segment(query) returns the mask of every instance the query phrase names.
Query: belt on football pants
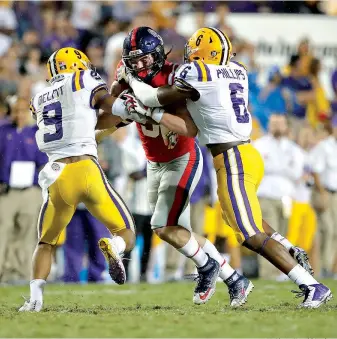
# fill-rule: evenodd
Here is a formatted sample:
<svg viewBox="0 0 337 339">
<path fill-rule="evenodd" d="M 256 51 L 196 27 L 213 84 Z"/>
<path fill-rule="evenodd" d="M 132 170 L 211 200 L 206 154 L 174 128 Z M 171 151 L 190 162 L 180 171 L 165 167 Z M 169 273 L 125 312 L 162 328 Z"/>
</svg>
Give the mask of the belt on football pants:
<svg viewBox="0 0 337 339">
<path fill-rule="evenodd" d="M 243 144 L 250 143 L 250 139 L 249 139 L 245 141 L 240 141 L 224 143 L 216 144 L 208 144 L 206 145 L 211 152 L 213 157 L 215 157 L 218 155 L 223 153 L 236 146 L 242 145 Z"/>
</svg>

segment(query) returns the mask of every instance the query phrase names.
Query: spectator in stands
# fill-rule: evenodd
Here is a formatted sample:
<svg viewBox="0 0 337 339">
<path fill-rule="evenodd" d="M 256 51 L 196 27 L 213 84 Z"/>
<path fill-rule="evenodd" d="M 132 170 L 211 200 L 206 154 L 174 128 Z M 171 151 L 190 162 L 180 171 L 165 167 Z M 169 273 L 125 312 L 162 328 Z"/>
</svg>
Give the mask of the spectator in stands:
<svg viewBox="0 0 337 339">
<path fill-rule="evenodd" d="M 86 50 L 86 53 L 91 62 L 94 66 L 96 70 L 105 81 L 109 80 L 108 79 L 108 76 L 106 72 L 105 73 L 104 62 L 104 50 L 103 45 L 101 39 L 97 38 L 93 38 L 89 43 Z"/>
<path fill-rule="evenodd" d="M 166 1 L 164 2 L 152 1 L 150 7 L 152 14 L 155 18 L 156 23 L 155 24 L 157 28 L 160 31 L 164 29 L 168 29 L 175 28 L 175 20 L 172 20 L 172 17 L 179 13 L 177 13 L 178 2 L 174 1 Z"/>
<path fill-rule="evenodd" d="M 34 1 L 15 1 L 13 4 L 13 9 L 14 9 L 18 24 L 17 31 L 18 37 L 21 39 L 27 31 L 33 30 L 37 31 L 41 30 L 42 25 L 41 10 L 39 4 Z"/>
<path fill-rule="evenodd" d="M 35 133 L 38 128 L 30 126 L 30 120 L 29 105 L 27 100 L 19 97 L 12 108 L 11 117 L 11 122 L 0 127 L 0 231 L 1 235 L 0 240 L 0 280 L 5 281 L 16 279 L 29 280 L 30 268 L 30 261 L 34 248 L 36 240 L 36 224 L 39 210 L 41 203 L 41 192 L 38 186 L 38 171 L 47 161 L 46 155 L 38 150 L 35 139 Z"/>
<path fill-rule="evenodd" d="M 290 119 L 291 127 L 293 133 L 296 138 L 300 127 L 302 126 L 303 122 L 306 118 L 307 105 L 315 100 L 315 93 L 313 89 L 312 83 L 308 77 L 302 75 L 302 67 L 301 60 L 300 56 L 296 55 L 291 57 L 290 66 L 290 71 L 289 76 L 283 79 L 282 85 L 290 91 L 292 104 L 292 110 L 290 115 Z"/>
<path fill-rule="evenodd" d="M 310 78 L 313 88 L 315 97 L 313 101 L 308 103 L 307 112 L 307 119 L 312 127 L 317 127 L 318 123 L 326 120 L 331 114 L 330 109 L 330 104 L 328 100 L 324 89 L 320 81 L 319 77 L 321 69 L 321 64 L 319 59 L 313 58 L 310 65 Z"/>
<path fill-rule="evenodd" d="M 285 115 L 280 115 L 274 114 L 270 117 L 269 126 L 269 133 L 254 142 L 255 147 L 259 150 L 264 160 L 265 166 L 265 174 L 258 191 L 258 195 L 264 220 L 270 224 L 275 230 L 281 234 L 285 234 L 287 229 L 288 220 L 291 210 L 291 202 L 294 192 L 294 188 L 296 181 L 300 179 L 303 174 L 304 162 L 303 154 L 299 147 L 288 138 L 288 125 Z M 260 276 L 264 278 L 270 277 L 276 273 L 270 264 L 265 259 L 261 258 L 260 263 Z"/>
<path fill-rule="evenodd" d="M 2 1 L 0 4 L 0 57 L 2 57 L 9 49 L 13 42 L 13 36 L 15 31 L 17 27 L 17 22 L 14 11 L 11 7 L 11 1 Z"/>
<path fill-rule="evenodd" d="M 335 70 L 332 75 L 331 78 L 331 83 L 333 91 L 334 96 L 333 97 L 331 103 L 331 114 L 332 116 L 337 115 L 337 70 Z"/>
<path fill-rule="evenodd" d="M 109 76 L 109 83 L 112 83 L 114 79 L 115 71 L 120 60 L 122 55 L 123 45 L 124 40 L 128 33 L 131 26 L 129 22 L 120 22 L 119 25 L 118 32 L 110 37 L 107 41 L 106 44 L 104 58 L 104 67 L 105 71 Z"/>
<path fill-rule="evenodd" d="M 179 16 L 177 11 L 172 11 L 170 18 L 170 25 L 167 25 L 166 28 L 162 28 L 159 33 L 162 37 L 165 44 L 165 51 L 167 52 L 171 50 L 170 54 L 168 56 L 168 60 L 171 62 L 181 64 L 182 62 L 182 56 L 184 53 L 184 49 L 186 42 L 186 38 L 178 34 L 175 28 L 177 25 L 177 21 Z"/>
<path fill-rule="evenodd" d="M 228 23 L 227 18 L 228 14 L 230 11 L 228 5 L 224 2 L 219 2 L 216 8 L 217 20 L 215 27 L 226 33 L 226 34 L 232 42 L 233 41 L 234 35 L 233 29 L 231 27 Z"/>
<path fill-rule="evenodd" d="M 313 178 L 311 173 L 309 153 L 315 144 L 316 138 L 313 128 L 309 126 L 304 126 L 300 129 L 297 142 L 303 152 L 304 162 L 305 163 L 302 177 L 296 181 L 294 191 L 291 215 L 289 220 L 287 238 L 293 245 L 304 249 L 306 252 L 311 254 L 314 242 L 316 231 L 316 227 L 317 225 L 315 212 L 311 205 L 311 199 L 313 183 Z M 313 267 L 314 271 L 318 267 Z"/>
<path fill-rule="evenodd" d="M 71 22 L 73 26 L 77 29 L 81 31 L 94 30 L 100 18 L 101 13 L 100 2 L 98 1 L 90 1 L 73 1 L 72 4 Z"/>
<path fill-rule="evenodd" d="M 109 237 L 109 233 L 105 226 L 91 215 L 82 202 L 78 207 L 66 230 L 66 240 L 64 246 L 64 274 L 63 281 L 70 283 L 80 283 L 80 275 L 84 268 L 87 267 L 87 282 L 100 282 L 104 281 L 103 273 L 106 268 L 106 263 L 104 258 L 97 245 L 100 238 L 105 237 Z M 87 263 L 85 266 L 85 254 L 87 258 Z"/>
<path fill-rule="evenodd" d="M 318 217 L 318 222 L 321 239 L 320 243 L 321 245 L 323 275 L 328 276 L 331 274 L 333 263 L 336 253 L 337 229 L 336 225 L 337 223 L 337 115 L 331 119 L 331 124 L 328 128 L 330 135 L 318 143 L 311 153 L 311 167 L 313 172 L 316 194 L 315 201 L 315 205 Z"/>
<path fill-rule="evenodd" d="M 0 102 L 4 102 L 7 96 L 13 96 L 17 93 L 18 87 L 18 83 L 20 78 L 17 67 L 17 63 L 18 55 L 16 47 L 11 47 L 4 55 L 0 57 Z"/>
<path fill-rule="evenodd" d="M 72 25 L 68 17 L 68 13 L 58 13 L 55 19 L 55 24 L 54 31 L 52 31 L 50 35 L 46 36 L 42 42 L 42 46 L 44 53 L 50 55 L 55 51 L 63 47 L 68 47 L 66 46 L 77 48 L 79 47 L 78 42 L 78 32 Z"/>
<path fill-rule="evenodd" d="M 276 65 L 270 70 L 269 75 L 268 84 L 263 88 L 259 94 L 258 99 L 258 104 L 254 111 L 256 116 L 265 130 L 267 129 L 269 118 L 272 114 L 286 114 L 287 110 L 287 105 L 285 89 L 281 87 L 282 78 L 280 70 Z"/>
<path fill-rule="evenodd" d="M 129 22 L 133 20 L 135 18 L 139 16 L 142 16 L 143 13 L 148 11 L 150 5 L 148 2 L 142 1 L 114 1 L 112 8 L 112 14 L 115 20 L 117 20 L 121 22 Z M 143 23 L 137 26 L 145 26 Z"/>
</svg>

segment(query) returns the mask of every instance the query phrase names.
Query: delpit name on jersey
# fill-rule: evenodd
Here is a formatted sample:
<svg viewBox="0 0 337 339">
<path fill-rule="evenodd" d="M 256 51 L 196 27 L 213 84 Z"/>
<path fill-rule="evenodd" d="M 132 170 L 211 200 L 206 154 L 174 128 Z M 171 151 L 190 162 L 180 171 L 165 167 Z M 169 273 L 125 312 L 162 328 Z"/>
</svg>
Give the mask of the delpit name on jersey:
<svg viewBox="0 0 337 339">
<path fill-rule="evenodd" d="M 221 74 L 223 78 L 225 78 L 239 80 L 245 80 L 246 78 L 246 77 L 243 71 L 239 69 L 234 69 L 220 68 L 216 70 L 217 74 L 217 77 L 220 78 Z"/>
<path fill-rule="evenodd" d="M 43 94 L 38 97 L 38 105 L 40 105 L 47 102 L 59 97 L 62 95 L 63 95 L 64 86 L 63 85 L 59 87 L 55 89 L 54 89 L 51 91 Z"/>
</svg>

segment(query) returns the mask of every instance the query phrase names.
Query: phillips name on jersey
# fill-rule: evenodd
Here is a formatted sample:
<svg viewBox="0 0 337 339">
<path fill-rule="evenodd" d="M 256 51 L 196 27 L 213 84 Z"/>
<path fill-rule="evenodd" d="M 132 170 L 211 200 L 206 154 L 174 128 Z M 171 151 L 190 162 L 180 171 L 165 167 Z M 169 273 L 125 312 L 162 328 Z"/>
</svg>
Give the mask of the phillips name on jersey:
<svg viewBox="0 0 337 339">
<path fill-rule="evenodd" d="M 187 108 L 196 124 L 199 130 L 198 137 L 202 144 L 207 144 L 224 143 L 238 141 L 245 141 L 249 139 L 252 129 L 252 121 L 251 116 L 248 110 L 248 77 L 246 69 L 242 64 L 232 61 L 227 65 L 222 65 L 206 64 L 199 60 L 181 66 L 176 73 L 174 83 L 177 88 L 181 90 L 191 89 L 191 86 L 198 91 L 199 95 L 195 100 L 187 100 Z"/>
</svg>

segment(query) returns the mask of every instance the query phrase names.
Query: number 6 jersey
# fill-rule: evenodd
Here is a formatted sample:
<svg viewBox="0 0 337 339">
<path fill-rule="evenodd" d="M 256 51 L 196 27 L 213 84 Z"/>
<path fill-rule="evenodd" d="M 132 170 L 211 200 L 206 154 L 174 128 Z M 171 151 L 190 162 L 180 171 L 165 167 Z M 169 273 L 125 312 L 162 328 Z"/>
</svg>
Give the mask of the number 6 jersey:
<svg viewBox="0 0 337 339">
<path fill-rule="evenodd" d="M 248 76 L 245 67 L 239 63 L 232 61 L 226 66 L 209 64 L 207 65 L 199 60 L 191 63 L 183 65 L 176 71 L 174 85 L 181 90 L 186 90 L 192 87 L 198 91 L 200 96 L 192 100 L 187 100 L 187 108 L 199 130 L 198 137 L 202 144 L 207 144 L 224 143 L 238 141 L 245 141 L 249 139 L 252 129 L 252 121 L 251 116 L 248 110 Z"/>
<path fill-rule="evenodd" d="M 32 98 L 30 107 L 32 115 L 36 119 L 38 128 L 36 135 L 36 139 L 39 149 L 47 154 L 50 161 L 72 156 L 89 155 L 97 157 L 97 145 L 95 139 L 95 128 L 97 121 L 97 113 L 92 104 L 94 94 L 101 89 L 107 89 L 105 83 L 95 71 L 89 70 L 83 70 L 68 74 L 61 74 L 54 77 L 49 82 L 50 86 L 38 93 Z"/>
</svg>

